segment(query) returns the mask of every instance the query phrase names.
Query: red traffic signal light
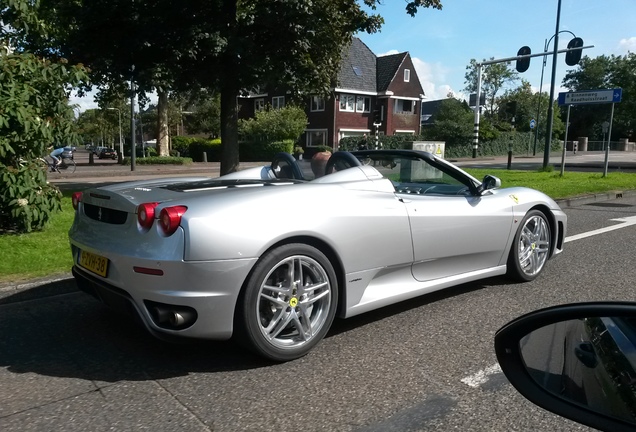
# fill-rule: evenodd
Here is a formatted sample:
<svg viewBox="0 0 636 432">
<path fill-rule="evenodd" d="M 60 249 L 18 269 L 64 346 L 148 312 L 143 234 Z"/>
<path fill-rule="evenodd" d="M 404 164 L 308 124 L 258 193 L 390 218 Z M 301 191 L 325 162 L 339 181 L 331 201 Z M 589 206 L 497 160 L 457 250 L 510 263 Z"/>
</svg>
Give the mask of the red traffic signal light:
<svg viewBox="0 0 636 432">
<path fill-rule="evenodd" d="M 567 48 L 570 49 L 575 48 L 579 48 L 574 50 L 566 52 L 565 61 L 568 66 L 572 66 L 576 65 L 580 61 L 582 53 L 583 40 L 579 37 L 575 37 L 568 43 Z"/>
<path fill-rule="evenodd" d="M 524 72 L 528 70 L 530 62 L 530 58 L 528 56 L 527 58 L 517 59 L 516 62 L 516 70 L 519 72 Z M 524 46 L 518 50 L 517 56 L 531 55 L 531 50 L 529 46 Z"/>
</svg>

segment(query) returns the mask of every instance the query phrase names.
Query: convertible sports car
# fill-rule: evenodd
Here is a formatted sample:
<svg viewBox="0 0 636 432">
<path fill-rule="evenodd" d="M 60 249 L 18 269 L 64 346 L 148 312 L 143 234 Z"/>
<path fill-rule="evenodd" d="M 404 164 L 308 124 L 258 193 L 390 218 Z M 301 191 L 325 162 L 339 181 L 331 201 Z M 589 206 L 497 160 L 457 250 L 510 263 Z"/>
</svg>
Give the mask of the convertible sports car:
<svg viewBox="0 0 636 432">
<path fill-rule="evenodd" d="M 518 281 L 530 281 L 540 274 L 549 258 L 561 252 L 566 230 L 566 216 L 552 198 L 528 188 L 502 188 L 498 178 L 488 175 L 480 182 L 459 168 L 429 153 L 409 150 L 366 150 L 334 153 L 312 181 L 290 154 L 279 153 L 269 166 L 251 168 L 216 178 L 172 178 L 125 183 L 90 189 L 72 196 L 76 214 L 69 233 L 74 261 L 73 273 L 80 288 L 114 308 L 133 313 L 154 336 L 170 339 L 174 337 L 225 339 L 232 337 L 267 358 L 282 362 L 303 356 L 325 336 L 335 316 L 348 317 L 454 285 L 506 273 Z"/>
</svg>

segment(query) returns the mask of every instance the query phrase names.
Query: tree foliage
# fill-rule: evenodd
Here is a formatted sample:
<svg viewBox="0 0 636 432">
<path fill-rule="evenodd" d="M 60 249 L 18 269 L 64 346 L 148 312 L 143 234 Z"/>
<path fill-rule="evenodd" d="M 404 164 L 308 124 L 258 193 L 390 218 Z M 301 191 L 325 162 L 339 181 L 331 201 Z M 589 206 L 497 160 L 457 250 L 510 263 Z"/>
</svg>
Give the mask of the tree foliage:
<svg viewBox="0 0 636 432">
<path fill-rule="evenodd" d="M 497 63 L 483 66 L 482 68 L 481 93 L 485 93 L 486 106 L 487 114 L 492 117 L 495 115 L 497 108 L 497 94 L 508 85 L 518 80 L 518 74 L 509 63 Z M 478 65 L 476 59 L 471 59 L 470 64 L 466 67 L 465 82 L 466 86 L 464 90 L 475 94 L 477 90 L 477 81 Z"/>
<path fill-rule="evenodd" d="M 235 171 L 239 164 L 237 98 L 240 92 L 279 84 L 295 93 L 326 92 L 331 88 L 339 65 L 342 50 L 357 31 L 376 32 L 384 21 L 379 15 L 366 12 L 356 0 L 317 0 L 310 2 L 283 0 L 215 0 L 185 3 L 171 0 L 46 0 L 40 9 L 40 17 L 52 30 L 50 38 L 35 37 L 28 40 L 28 46 L 45 55 L 65 55 L 74 62 L 83 62 L 93 70 L 93 81 L 98 85 L 123 88 L 132 75 L 142 93 L 156 88 L 160 96 L 165 91 L 206 88 L 220 93 L 220 128 L 223 145 L 221 173 Z M 406 2 L 406 12 L 414 16 L 419 7 L 441 8 L 441 0 L 415 0 Z M 364 0 L 364 4 L 373 10 L 380 0 Z"/>
<path fill-rule="evenodd" d="M 69 67 L 64 62 L 54 63 L 38 58 L 31 54 L 21 53 L 0 56 L 0 230 L 29 231 L 42 228 L 54 212 L 60 209 L 61 197 L 57 188 L 48 184 L 46 171 L 37 164 L 37 158 L 44 155 L 48 146 L 54 143 L 71 144 L 75 138 L 72 106 L 68 105 L 68 85 L 78 85 L 86 76 L 82 67 Z"/>
<path fill-rule="evenodd" d="M 239 134 L 245 140 L 258 142 L 263 141 L 269 142 L 287 140 L 297 141 L 304 131 L 307 124 L 307 117 L 303 108 L 289 105 L 279 109 L 268 109 L 257 112 L 255 118 L 239 121 Z"/>
</svg>

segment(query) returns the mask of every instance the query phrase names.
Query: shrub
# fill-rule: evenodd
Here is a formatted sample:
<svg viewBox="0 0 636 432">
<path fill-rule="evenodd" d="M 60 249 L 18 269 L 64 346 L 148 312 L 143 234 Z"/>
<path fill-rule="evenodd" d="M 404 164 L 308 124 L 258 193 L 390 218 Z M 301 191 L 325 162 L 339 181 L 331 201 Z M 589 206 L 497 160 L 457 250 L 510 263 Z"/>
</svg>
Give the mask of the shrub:
<svg viewBox="0 0 636 432">
<path fill-rule="evenodd" d="M 214 161 L 216 162 L 220 161 L 221 153 L 221 140 L 219 139 L 209 140 L 201 138 L 193 138 L 188 147 L 188 153 L 191 159 L 197 161 L 203 161 L 203 153 L 206 152 L 208 162 Z"/>
<path fill-rule="evenodd" d="M 292 153 L 295 142 L 292 140 L 281 140 L 283 141 L 265 142 L 254 142 L 250 141 L 240 142 L 239 145 L 240 161 L 250 162 L 270 161 L 276 153 L 283 152 Z"/>
<path fill-rule="evenodd" d="M 256 113 L 254 118 L 239 121 L 239 136 L 246 141 L 259 142 L 257 141 L 273 142 L 287 140 L 296 141 L 303 133 L 307 125 L 307 118 L 304 109 L 292 105 L 288 105 L 280 109 L 270 109 L 259 111 Z"/>
<path fill-rule="evenodd" d="M 68 105 L 66 90 L 67 86 L 77 86 L 87 78 L 84 67 L 70 67 L 63 58 L 58 64 L 27 54 L 10 54 L 2 53 L 0 59 L 0 145 L 0 231 L 28 232 L 42 229 L 54 213 L 61 209 L 61 195 L 58 189 L 47 183 L 46 170 L 37 165 L 37 158 L 47 153 L 47 148 L 53 143 L 78 144 L 77 136 L 73 132 L 74 113 L 72 107 Z"/>
<path fill-rule="evenodd" d="M 178 151 L 181 157 L 190 157 L 189 148 L 190 145 L 196 138 L 180 136 L 175 136 L 171 138 L 171 146 L 173 151 Z"/>
<path fill-rule="evenodd" d="M 138 158 L 136 160 L 136 164 L 143 165 L 156 165 L 154 164 L 163 165 L 189 165 L 193 162 L 191 158 L 178 157 L 156 156 L 150 156 L 152 157 Z M 122 161 L 124 165 L 130 165 L 131 162 L 130 158 L 126 158 Z"/>
</svg>

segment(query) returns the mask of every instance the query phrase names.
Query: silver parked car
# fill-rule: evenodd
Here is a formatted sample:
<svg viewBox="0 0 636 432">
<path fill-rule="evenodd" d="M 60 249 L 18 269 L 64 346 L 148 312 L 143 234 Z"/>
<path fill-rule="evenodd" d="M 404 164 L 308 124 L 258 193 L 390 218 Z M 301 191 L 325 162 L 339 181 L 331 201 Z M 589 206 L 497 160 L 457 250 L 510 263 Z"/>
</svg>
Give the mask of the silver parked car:
<svg viewBox="0 0 636 432">
<path fill-rule="evenodd" d="M 519 281 L 530 281 L 541 273 L 548 259 L 562 251 L 567 217 L 551 198 L 527 187 L 501 188 L 500 179 L 487 175 L 482 182 L 430 153 L 406 150 L 368 150 L 334 153 L 313 180 L 288 153 L 279 153 L 269 166 L 251 168 L 216 178 L 170 178 L 119 184 L 90 189 L 72 196 L 77 213 L 69 234 L 75 264 L 73 271 L 79 287 L 112 307 L 137 314 L 150 332 L 161 338 L 183 337 L 211 339 L 235 338 L 266 358 L 284 362 L 304 355 L 325 336 L 335 316 L 345 318 L 451 286 L 505 273 Z"/>
</svg>

